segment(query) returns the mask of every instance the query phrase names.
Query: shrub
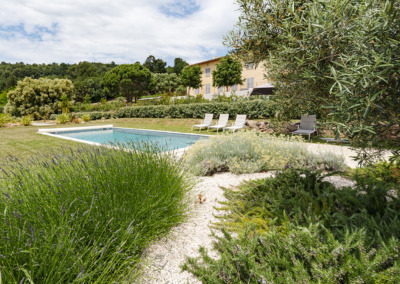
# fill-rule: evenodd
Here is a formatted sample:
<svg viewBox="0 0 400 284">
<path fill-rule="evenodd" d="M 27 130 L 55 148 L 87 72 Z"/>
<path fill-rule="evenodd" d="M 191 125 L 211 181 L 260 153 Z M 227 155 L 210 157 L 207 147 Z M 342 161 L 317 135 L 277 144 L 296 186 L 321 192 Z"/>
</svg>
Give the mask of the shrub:
<svg viewBox="0 0 400 284">
<path fill-rule="evenodd" d="M 389 162 L 383 161 L 378 163 L 366 166 L 362 168 L 358 168 L 354 170 L 353 177 L 358 180 L 373 178 L 385 182 L 392 183 L 398 187 L 400 184 L 400 163 L 394 162 Z"/>
<path fill-rule="evenodd" d="M 49 118 L 49 120 L 56 120 L 57 116 L 57 114 L 51 114 Z"/>
<path fill-rule="evenodd" d="M 91 104 L 91 96 L 88 94 L 86 94 L 84 98 L 84 104 Z"/>
<path fill-rule="evenodd" d="M 13 119 L 12 118 L 10 114 L 6 114 L 0 113 L 0 127 L 1 127 L 8 123 L 12 122 Z"/>
<path fill-rule="evenodd" d="M 6 105 L 7 101 L 8 103 L 8 98 L 7 96 L 8 92 L 12 90 L 13 89 L 7 89 L 9 90 L 5 90 L 1 92 L 0 93 L 0 106 L 2 106 Z"/>
<path fill-rule="evenodd" d="M 81 117 L 81 119 L 85 122 L 89 122 L 90 120 L 90 115 L 88 114 L 83 114 Z"/>
<path fill-rule="evenodd" d="M 227 214 L 220 225 L 224 227 L 222 236 L 217 236 L 215 247 L 221 256 L 217 259 L 210 258 L 205 250 L 201 249 L 199 258 L 190 258 L 183 268 L 193 273 L 205 283 L 394 283 L 398 283 L 400 279 L 400 242 L 397 237 L 400 232 L 400 222 L 398 214 L 400 207 L 399 193 L 390 193 L 390 184 L 368 180 L 358 184 L 353 188 L 347 187 L 337 190 L 332 184 L 323 181 L 319 174 L 307 170 L 298 172 L 292 169 L 281 172 L 274 178 L 251 182 L 242 186 L 240 191 L 226 190 L 228 202 L 224 203 Z M 234 229 L 238 237 L 234 237 L 226 230 Z M 392 195 L 392 199 L 387 198 L 388 193 Z"/>
<path fill-rule="evenodd" d="M 27 116 L 23 116 L 20 121 L 21 125 L 26 126 L 30 126 L 33 119 L 34 118 L 30 115 L 25 115 Z"/>
<path fill-rule="evenodd" d="M 37 79 L 32 79 L 28 77 L 23 80 L 18 82 L 16 89 L 9 92 L 8 94 L 9 100 L 5 108 L 6 112 L 16 116 L 32 115 L 34 119 L 47 118 L 52 114 L 61 111 L 60 101 L 62 96 L 68 100 L 72 99 L 73 91 L 73 86 L 71 80 L 61 79 L 55 79 L 53 80 L 45 78 Z"/>
<path fill-rule="evenodd" d="M 123 100 L 123 98 L 119 98 L 118 101 L 108 102 L 104 104 L 91 104 L 79 103 L 75 103 L 72 107 L 72 108 L 75 112 L 90 111 L 108 111 L 117 109 L 125 106 L 125 104 Z"/>
<path fill-rule="evenodd" d="M 99 112 L 92 112 L 88 115 L 90 115 L 90 119 L 93 120 L 97 120 L 102 118 L 103 117 L 103 113 Z"/>
<path fill-rule="evenodd" d="M 57 115 L 56 119 L 56 123 L 59 124 L 64 124 L 71 121 L 72 119 L 71 115 L 67 114 L 59 114 L 61 115 Z"/>
<path fill-rule="evenodd" d="M 102 113 L 103 118 L 108 119 L 110 119 L 112 116 L 113 115 L 109 112 L 106 112 Z"/>
<path fill-rule="evenodd" d="M 205 113 L 212 113 L 216 116 L 223 113 L 228 113 L 233 117 L 239 114 L 246 114 L 248 118 L 269 117 L 274 115 L 274 103 L 270 101 L 260 100 L 252 100 L 250 101 L 244 101 L 233 103 L 210 103 L 192 104 L 172 105 L 166 106 L 162 105 L 158 106 L 150 106 L 128 107 L 121 108 L 115 111 L 115 117 L 119 118 L 132 117 L 147 117 L 162 118 L 166 117 L 177 118 L 203 118 Z"/>
<path fill-rule="evenodd" d="M 82 120 L 78 117 L 73 117 L 71 121 L 72 123 L 79 124 L 81 121 Z"/>
<path fill-rule="evenodd" d="M 230 171 L 234 173 L 249 173 L 267 170 L 276 170 L 289 167 L 294 168 L 310 167 L 315 169 L 320 168 L 327 170 L 337 170 L 343 168 L 343 157 L 339 157 L 329 152 L 321 154 L 312 154 L 307 150 L 305 145 L 299 137 L 287 137 L 281 136 L 277 137 L 271 135 L 252 132 L 243 132 L 232 134 L 216 136 L 196 142 L 188 151 L 185 158 L 189 168 L 197 175 L 210 175 L 216 172 L 226 171 Z"/>
<path fill-rule="evenodd" d="M 34 158 L 26 164 L 15 164 L 8 167 L 2 167 L 5 186 L 1 182 L 0 219 L 0 255 L 1 279 L 4 283 L 23 283 L 26 278 L 32 283 L 117 283 L 134 282 L 144 251 L 151 241 L 167 233 L 170 228 L 183 221 L 186 209 L 183 199 L 190 183 L 182 170 L 181 164 L 171 154 L 161 153 L 159 149 L 149 145 L 142 145 L 135 148 L 132 143 L 130 151 L 101 147 L 81 146 L 76 149 L 61 149 L 55 154 Z"/>
<path fill-rule="evenodd" d="M 2 106 L 0 106 L 0 114 L 3 113 L 4 113 L 4 107 Z"/>
</svg>

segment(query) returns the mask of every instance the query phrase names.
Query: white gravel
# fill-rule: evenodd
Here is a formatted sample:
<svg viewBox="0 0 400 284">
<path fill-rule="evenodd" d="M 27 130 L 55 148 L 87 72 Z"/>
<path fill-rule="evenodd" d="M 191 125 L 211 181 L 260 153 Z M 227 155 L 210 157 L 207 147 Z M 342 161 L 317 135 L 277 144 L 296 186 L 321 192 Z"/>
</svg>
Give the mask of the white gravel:
<svg viewBox="0 0 400 284">
<path fill-rule="evenodd" d="M 161 240 L 151 246 L 147 253 L 148 266 L 144 270 L 144 276 L 140 283 L 201 283 L 188 272 L 182 272 L 180 267 L 185 261 L 185 256 L 193 257 L 198 255 L 198 250 L 201 246 L 211 249 L 213 240 L 210 236 L 210 224 L 217 221 L 216 215 L 221 214 L 213 207 L 220 207 L 219 201 L 225 200 L 221 187 L 237 187 L 242 181 L 268 177 L 272 175 L 271 173 L 260 173 L 239 175 L 235 175 L 231 173 L 224 173 L 222 174 L 217 174 L 211 177 L 202 177 L 191 192 L 192 206 L 191 214 L 187 222 L 179 225 L 172 230 L 168 237 Z M 207 199 L 203 204 L 199 204 L 198 199 L 198 194 L 202 194 Z"/>
<path fill-rule="evenodd" d="M 213 207 L 220 207 L 219 201 L 225 201 L 221 187 L 236 187 L 244 181 L 247 180 L 263 178 L 272 176 L 272 173 L 260 173 L 239 175 L 235 175 L 231 173 L 223 173 L 208 177 L 203 177 L 199 179 L 197 184 L 190 194 L 192 203 L 191 214 L 187 222 L 179 225 L 172 229 L 168 237 L 161 240 L 155 243 L 148 249 L 146 257 L 146 266 L 142 277 L 140 283 L 162 283 L 166 284 L 191 283 L 201 283 L 188 272 L 182 272 L 180 266 L 186 261 L 186 256 L 193 257 L 198 256 L 198 250 L 201 246 L 211 249 L 213 239 L 210 235 L 210 224 L 217 222 L 216 216 L 221 213 Z M 350 158 L 356 154 L 348 147 L 329 145 L 313 144 L 309 143 L 308 147 L 313 152 L 330 151 L 345 157 L 345 164 L 354 168 L 358 164 Z M 351 186 L 352 182 L 346 179 L 336 176 L 327 178 L 330 182 L 334 183 L 336 187 Z M 198 194 L 202 195 L 207 199 L 203 204 L 199 204 L 198 199 Z M 213 256 L 211 250 L 209 255 Z"/>
</svg>

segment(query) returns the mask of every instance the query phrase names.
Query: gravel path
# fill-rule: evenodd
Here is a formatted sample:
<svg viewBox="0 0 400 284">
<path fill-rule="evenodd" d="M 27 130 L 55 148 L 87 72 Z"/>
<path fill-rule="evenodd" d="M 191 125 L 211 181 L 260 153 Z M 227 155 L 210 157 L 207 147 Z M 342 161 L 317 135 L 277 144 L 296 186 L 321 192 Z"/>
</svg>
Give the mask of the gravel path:
<svg viewBox="0 0 400 284">
<path fill-rule="evenodd" d="M 236 175 L 229 173 L 222 174 L 217 174 L 211 177 L 203 177 L 199 179 L 197 184 L 191 193 L 192 203 L 191 214 L 187 222 L 176 226 L 167 237 L 157 242 L 151 246 L 147 252 L 146 258 L 148 265 L 145 267 L 143 276 L 140 283 L 161 283 L 165 284 L 192 283 L 201 283 L 188 272 L 182 272 L 180 267 L 185 261 L 185 256 L 193 257 L 198 255 L 198 249 L 202 246 L 211 249 L 213 240 L 210 236 L 210 224 L 217 221 L 216 216 L 221 213 L 213 207 L 220 207 L 218 201 L 225 201 L 221 187 L 236 187 L 245 180 L 257 179 L 272 176 L 272 173 L 258 173 L 252 174 Z M 314 152 L 329 151 L 345 157 L 345 164 L 353 168 L 357 166 L 357 162 L 353 161 L 351 157 L 356 154 L 348 147 L 332 145 L 316 144 L 311 143 L 307 145 L 310 151 Z M 337 176 L 326 178 L 339 188 L 343 186 L 351 186 L 353 182 Z M 207 200 L 202 204 L 198 204 L 198 194 L 202 194 Z M 208 251 L 210 256 L 214 256 L 212 251 Z"/>
<path fill-rule="evenodd" d="M 212 241 L 209 225 L 218 219 L 214 216 L 220 213 L 212 207 L 219 207 L 217 200 L 221 201 L 225 200 L 221 187 L 235 187 L 245 180 L 257 179 L 271 176 L 271 173 L 258 173 L 252 174 L 236 175 L 229 173 L 217 174 L 211 177 L 205 177 L 199 178 L 199 182 L 191 193 L 193 197 L 191 215 L 186 223 L 181 224 L 174 228 L 167 238 L 163 239 L 151 246 L 147 253 L 147 258 L 149 265 L 145 268 L 143 278 L 140 283 L 201 283 L 188 272 L 181 272 L 180 266 L 185 262 L 185 256 L 193 257 L 198 255 L 198 249 L 202 246 L 208 248 L 212 248 Z M 202 204 L 198 204 L 198 194 L 202 194 L 207 200 Z"/>
</svg>

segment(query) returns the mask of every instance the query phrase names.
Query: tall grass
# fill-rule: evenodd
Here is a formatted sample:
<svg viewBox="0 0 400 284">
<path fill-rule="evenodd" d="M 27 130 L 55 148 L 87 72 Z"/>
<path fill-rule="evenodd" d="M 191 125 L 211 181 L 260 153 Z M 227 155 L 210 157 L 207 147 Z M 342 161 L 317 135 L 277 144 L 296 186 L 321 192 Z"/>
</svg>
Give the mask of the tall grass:
<svg viewBox="0 0 400 284">
<path fill-rule="evenodd" d="M 0 127 L 4 126 L 4 125 L 13 121 L 13 119 L 11 115 L 7 113 L 8 114 L 4 113 L 0 113 Z"/>
<path fill-rule="evenodd" d="M 204 140 L 199 140 L 188 152 L 185 158 L 191 170 L 198 175 L 208 175 L 218 172 L 229 171 L 235 173 L 249 173 L 270 170 L 277 170 L 287 168 L 301 168 L 306 167 L 315 169 L 334 170 L 342 169 L 344 164 L 344 158 L 333 153 L 328 152 L 317 154 L 308 151 L 305 144 L 301 138 L 297 137 L 293 137 L 277 136 L 252 132 L 240 132 L 233 134 L 220 135 Z"/>
<path fill-rule="evenodd" d="M 30 126 L 33 120 L 33 116 L 31 115 L 27 115 L 22 117 L 21 116 L 20 123 L 21 125 L 26 126 Z"/>
<path fill-rule="evenodd" d="M 139 269 L 140 260 L 145 249 L 152 240 L 164 234 L 173 226 L 184 219 L 186 210 L 184 196 L 190 184 L 183 171 L 180 163 L 170 154 L 162 153 L 159 148 L 145 144 L 138 146 L 130 145 L 131 151 L 83 146 L 77 149 L 64 149 L 50 155 L 34 158 L 26 163 L 21 163 L 16 159 L 10 163 L 1 166 L 3 181 L 0 185 L 0 283 L 114 283 L 126 280 L 133 281 Z"/>
</svg>

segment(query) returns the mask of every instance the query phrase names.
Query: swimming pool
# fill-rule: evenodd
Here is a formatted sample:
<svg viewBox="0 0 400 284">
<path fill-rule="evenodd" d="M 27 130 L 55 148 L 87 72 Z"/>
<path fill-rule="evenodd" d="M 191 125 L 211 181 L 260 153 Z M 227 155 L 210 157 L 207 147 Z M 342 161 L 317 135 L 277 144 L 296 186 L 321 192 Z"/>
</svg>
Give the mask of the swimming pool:
<svg viewBox="0 0 400 284">
<path fill-rule="evenodd" d="M 51 129 L 39 129 L 39 133 L 60 138 L 96 145 L 112 145 L 117 143 L 121 143 L 125 144 L 131 141 L 134 142 L 148 142 L 156 144 L 161 147 L 164 147 L 169 150 L 186 148 L 198 141 L 207 137 L 206 135 L 192 134 L 186 134 L 174 132 L 161 131 L 137 129 L 114 127 L 111 125 L 106 125 L 104 126 L 71 128 Z"/>
</svg>

